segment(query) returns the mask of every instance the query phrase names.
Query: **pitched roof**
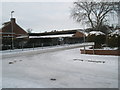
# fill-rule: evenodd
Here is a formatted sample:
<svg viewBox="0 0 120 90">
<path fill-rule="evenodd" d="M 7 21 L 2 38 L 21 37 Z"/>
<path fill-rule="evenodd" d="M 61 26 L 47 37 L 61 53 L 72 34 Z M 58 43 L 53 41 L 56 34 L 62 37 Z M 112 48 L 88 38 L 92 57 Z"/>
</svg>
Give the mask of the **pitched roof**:
<svg viewBox="0 0 120 90">
<path fill-rule="evenodd" d="M 5 23 L 2 25 L 5 25 L 1 28 L 0 32 L 4 33 L 8 32 L 7 33 L 9 32 L 10 34 L 12 31 L 12 27 L 13 25 L 13 32 L 16 34 L 27 34 L 27 32 L 23 29 L 14 21 L 12 21 L 12 25 L 11 25 L 11 21 Z"/>
</svg>

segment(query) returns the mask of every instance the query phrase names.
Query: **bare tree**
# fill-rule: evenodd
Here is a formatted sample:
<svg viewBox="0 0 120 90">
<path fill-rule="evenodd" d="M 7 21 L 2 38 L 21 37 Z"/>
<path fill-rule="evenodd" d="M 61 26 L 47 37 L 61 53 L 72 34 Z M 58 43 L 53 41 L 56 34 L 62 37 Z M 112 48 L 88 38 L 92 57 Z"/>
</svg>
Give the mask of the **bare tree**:
<svg viewBox="0 0 120 90">
<path fill-rule="evenodd" d="M 73 18 L 74 19 L 78 22 L 84 22 L 90 26 L 94 29 L 99 30 L 101 26 L 103 26 L 107 24 L 108 23 L 110 23 L 106 21 L 108 21 L 108 16 L 112 13 L 110 12 L 115 13 L 116 13 L 115 7 L 116 8 L 117 8 L 116 6 L 117 4 L 113 2 L 82 2 L 78 0 L 77 2 L 74 2 L 74 6 L 72 10 L 71 15 Z"/>
</svg>

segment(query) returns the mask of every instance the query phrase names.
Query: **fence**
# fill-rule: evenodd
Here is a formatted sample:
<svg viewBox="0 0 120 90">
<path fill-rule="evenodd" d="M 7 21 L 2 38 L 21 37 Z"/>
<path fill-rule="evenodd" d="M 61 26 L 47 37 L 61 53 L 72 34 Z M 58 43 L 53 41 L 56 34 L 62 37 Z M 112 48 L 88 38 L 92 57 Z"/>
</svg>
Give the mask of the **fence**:
<svg viewBox="0 0 120 90">
<path fill-rule="evenodd" d="M 17 49 L 32 48 L 38 47 L 53 46 L 59 45 L 70 44 L 82 43 L 83 41 L 83 39 L 81 38 L 65 37 L 64 37 L 62 41 L 59 40 L 59 38 L 32 38 L 27 41 L 28 40 L 24 40 L 18 39 L 20 40 L 16 39 L 14 42 L 14 48 Z M 6 41 L 1 43 L 3 44 L 2 49 L 3 50 L 5 50 L 12 49 L 12 45 L 11 47 L 12 43 L 10 40 L 7 39 L 2 41 Z M 10 43 L 7 42 L 8 40 L 9 42 Z"/>
</svg>

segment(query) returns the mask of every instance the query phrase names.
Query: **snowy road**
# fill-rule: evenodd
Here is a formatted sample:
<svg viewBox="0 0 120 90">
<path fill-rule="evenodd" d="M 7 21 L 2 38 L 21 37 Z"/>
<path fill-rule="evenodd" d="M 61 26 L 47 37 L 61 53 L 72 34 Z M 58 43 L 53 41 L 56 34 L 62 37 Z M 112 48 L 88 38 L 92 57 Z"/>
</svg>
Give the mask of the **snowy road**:
<svg viewBox="0 0 120 90">
<path fill-rule="evenodd" d="M 3 57 L 2 61 L 3 73 L 2 72 L 3 76 L 2 87 L 5 88 L 117 88 L 118 86 L 118 57 L 116 56 L 104 56 L 88 55 L 84 55 L 80 54 L 80 48 L 74 48 L 76 49 L 60 50 L 52 52 L 40 53 L 27 55 L 29 54 L 27 52 L 22 55 L 17 55 L 16 57 L 12 56 L 11 58 L 9 57 Z M 32 51 L 30 52 L 29 50 L 29 53 L 33 53 Z M 57 79 L 55 80 L 50 80 L 52 79 Z M 104 60 L 104 64 L 103 62 Z"/>
<path fill-rule="evenodd" d="M 66 44 L 61 46 L 61 45 L 56 46 L 52 46 L 44 47 L 34 48 L 34 50 L 29 48 L 27 49 L 22 50 L 18 49 L 12 50 L 13 51 L 9 50 L 1 51 L 3 59 L 4 58 L 6 58 L 7 56 L 7 58 L 19 56 L 28 55 L 32 55 L 36 54 L 34 55 L 39 54 L 45 53 L 58 51 L 70 49 L 77 48 L 85 46 L 84 45 L 88 47 L 88 46 L 93 45 L 93 42 L 88 42 L 90 43 L 86 43 L 72 44 L 70 45 Z"/>
</svg>

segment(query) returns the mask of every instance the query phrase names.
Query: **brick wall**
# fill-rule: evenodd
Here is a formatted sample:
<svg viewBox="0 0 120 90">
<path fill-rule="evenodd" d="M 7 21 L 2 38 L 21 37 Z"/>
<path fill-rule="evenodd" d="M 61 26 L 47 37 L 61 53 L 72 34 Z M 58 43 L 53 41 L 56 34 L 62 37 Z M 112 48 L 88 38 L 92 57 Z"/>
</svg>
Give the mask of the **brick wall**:
<svg viewBox="0 0 120 90">
<path fill-rule="evenodd" d="M 84 34 L 80 32 L 76 32 L 73 36 L 74 37 L 84 37 L 85 35 Z"/>
<path fill-rule="evenodd" d="M 85 50 L 85 54 L 93 54 L 94 53 L 96 55 L 115 55 L 120 56 L 120 50 L 93 50 L 95 51 L 91 50 Z M 84 50 L 82 49 L 80 49 L 81 54 L 84 54 Z"/>
</svg>

